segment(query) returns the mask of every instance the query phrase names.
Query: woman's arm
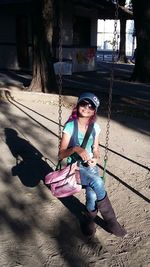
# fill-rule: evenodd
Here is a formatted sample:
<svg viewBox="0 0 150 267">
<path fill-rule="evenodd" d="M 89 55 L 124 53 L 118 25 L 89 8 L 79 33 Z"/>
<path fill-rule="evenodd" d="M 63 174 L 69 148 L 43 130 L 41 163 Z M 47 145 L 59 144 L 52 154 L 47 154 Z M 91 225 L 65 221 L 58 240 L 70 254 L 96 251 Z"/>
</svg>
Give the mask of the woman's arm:
<svg viewBox="0 0 150 267">
<path fill-rule="evenodd" d="M 99 145 L 99 135 L 95 137 L 93 148 L 93 157 L 97 159 L 98 160 L 100 156 Z"/>
<path fill-rule="evenodd" d="M 84 149 L 78 146 L 75 146 L 71 148 L 67 148 L 69 144 L 69 142 L 71 137 L 67 133 L 63 133 L 60 146 L 59 154 L 59 158 L 62 159 L 66 158 L 70 156 L 74 153 L 77 153 L 84 161 L 88 161 L 90 158 L 88 152 Z"/>
<path fill-rule="evenodd" d="M 88 165 L 92 167 L 93 167 L 97 164 L 99 157 L 99 136 L 96 136 L 94 141 L 93 148 L 93 158 L 88 161 Z"/>
<path fill-rule="evenodd" d="M 67 148 L 69 144 L 70 138 L 71 138 L 69 134 L 64 133 L 63 132 L 61 141 L 60 146 L 59 155 L 59 159 L 63 159 L 67 157 L 68 157 L 74 153 L 74 147 L 67 149 Z"/>
</svg>

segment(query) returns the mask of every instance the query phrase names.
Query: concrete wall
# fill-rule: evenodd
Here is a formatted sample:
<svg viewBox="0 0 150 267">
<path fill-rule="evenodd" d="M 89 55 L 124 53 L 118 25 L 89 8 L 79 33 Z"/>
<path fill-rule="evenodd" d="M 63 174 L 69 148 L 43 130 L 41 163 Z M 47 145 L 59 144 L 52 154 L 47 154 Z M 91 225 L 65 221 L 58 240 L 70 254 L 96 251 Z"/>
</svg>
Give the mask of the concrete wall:
<svg viewBox="0 0 150 267">
<path fill-rule="evenodd" d="M 72 72 L 84 71 L 88 71 L 93 70 L 96 68 L 96 56 L 97 34 L 97 13 L 96 11 L 92 11 L 88 9 L 76 7 L 74 7 L 68 2 L 64 8 L 63 13 L 63 36 L 62 40 L 63 50 L 63 58 L 69 63 L 67 64 L 71 64 Z M 76 16 L 87 17 L 91 19 L 91 35 L 90 46 L 82 47 L 78 47 L 74 46 L 73 41 L 73 16 Z"/>
<path fill-rule="evenodd" d="M 63 50 L 63 58 L 69 60 L 72 64 L 72 71 L 74 72 L 78 71 L 95 70 L 95 49 L 97 42 L 97 15 L 96 11 L 91 10 L 83 8 L 74 7 L 69 0 L 66 0 L 62 10 L 63 16 L 62 40 Z M 13 11 L 6 9 L 6 12 L 0 10 L 0 25 L 3 25 L 3 27 L 0 27 L 0 68 L 13 69 L 19 69 L 18 61 L 17 57 L 16 30 L 16 19 L 17 13 Z M 73 16 L 82 16 L 87 17 L 91 19 L 91 38 L 90 42 L 91 44 L 87 47 L 75 47 L 73 43 Z M 31 46 L 28 46 L 29 52 L 30 69 L 31 69 L 32 57 Z M 30 36 L 29 37 L 29 42 L 31 43 Z M 29 30 L 29 36 L 31 33 Z"/>
<path fill-rule="evenodd" d="M 1 24 L 0 31 L 0 68 L 7 68 L 18 69 L 17 55 L 16 46 L 16 30 L 15 19 L 14 15 L 8 14 L 7 14 L 0 12 L 0 26 Z"/>
<path fill-rule="evenodd" d="M 15 9 L 15 7 L 12 11 L 10 8 L 4 10 L 0 8 L 0 26 L 1 24 L 0 31 L 0 68 L 12 69 L 19 70 L 20 68 L 18 63 L 16 33 L 16 22 L 17 16 L 21 16 L 20 17 L 24 15 L 24 13 L 20 13 L 20 10 Z M 31 25 L 29 18 L 26 10 L 25 15 L 27 17 L 28 29 L 27 47 L 29 56 L 29 67 L 31 70 L 32 58 L 32 52 L 31 43 L 32 41 L 30 25 Z"/>
</svg>

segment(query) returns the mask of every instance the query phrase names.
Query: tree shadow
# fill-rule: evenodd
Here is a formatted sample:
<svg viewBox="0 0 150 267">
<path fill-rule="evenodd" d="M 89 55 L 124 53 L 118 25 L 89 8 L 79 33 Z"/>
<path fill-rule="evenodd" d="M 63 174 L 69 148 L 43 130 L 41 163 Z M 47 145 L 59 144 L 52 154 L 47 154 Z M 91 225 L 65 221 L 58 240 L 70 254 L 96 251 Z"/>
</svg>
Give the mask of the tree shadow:
<svg viewBox="0 0 150 267">
<path fill-rule="evenodd" d="M 12 69 L 1 69 L 0 71 L 1 71 L 0 75 L 1 81 L 0 86 L 10 86 L 14 85 L 20 87 L 18 88 L 22 87 L 22 90 L 25 87 L 29 86 L 31 81 L 31 72 L 26 70 L 27 71 L 15 70 L 15 71 Z"/>
<path fill-rule="evenodd" d="M 84 234 L 84 229 L 87 218 L 86 218 L 85 214 L 87 211 L 85 205 L 78 200 L 75 196 L 68 196 L 70 197 L 60 198 L 59 199 L 62 203 L 77 219 L 79 223 L 80 228 L 82 233 Z M 108 229 L 106 224 L 104 220 L 98 216 L 96 216 L 95 220 L 94 218 L 95 223 L 106 231 L 108 232 Z"/>
<path fill-rule="evenodd" d="M 59 231 L 59 235 L 57 235 L 56 240 L 58 244 L 58 248 L 63 259 L 67 264 L 67 266 L 74 267 L 79 266 L 77 267 L 88 266 L 94 266 L 93 264 L 91 265 L 91 258 L 94 254 L 94 258 L 92 261 L 92 263 L 96 263 L 96 261 L 99 257 L 103 257 L 105 250 L 103 246 L 101 241 L 96 237 L 95 237 L 91 239 L 86 239 L 82 238 L 79 242 L 79 236 L 77 235 L 76 234 L 75 230 L 72 225 L 68 224 L 65 220 L 61 219 L 58 226 Z"/>
<path fill-rule="evenodd" d="M 141 164 L 141 163 L 134 160 L 122 154 L 117 152 L 118 151 L 111 150 L 113 149 L 108 148 L 108 151 L 112 152 L 113 154 L 117 155 L 122 158 L 131 162 L 132 163 L 137 165 L 149 171 L 150 171 L 150 168 L 148 166 Z M 104 149 L 106 148 L 104 145 L 100 144 L 98 145 Z"/>
<path fill-rule="evenodd" d="M 150 203 L 150 199 L 148 198 L 137 190 L 131 186 L 127 183 L 125 182 L 117 176 L 111 172 L 106 169 L 106 173 L 108 174 L 118 181 L 127 188 L 135 194 L 137 195 L 147 202 Z M 103 170 L 104 172 L 104 169 L 101 165 L 97 164 L 99 168 Z"/>
<path fill-rule="evenodd" d="M 7 89 L 5 92 L 5 95 L 7 99 L 9 102 L 10 103 L 13 105 L 26 115 L 35 122 L 46 130 L 53 134 L 54 136 L 58 137 L 58 135 L 57 134 L 53 132 L 45 126 L 38 121 L 38 120 L 33 118 L 31 115 L 24 111 L 24 110 L 14 103 L 13 102 L 11 95 L 11 94 Z"/>
<path fill-rule="evenodd" d="M 30 187 L 34 187 L 38 185 L 41 180 L 44 180 L 44 178 L 48 173 L 52 171 L 52 169 L 44 159 L 42 153 L 39 151 L 32 145 L 26 140 L 18 136 L 18 134 L 16 130 L 9 128 L 5 128 L 6 143 L 8 146 L 12 154 L 16 159 L 16 165 L 12 167 L 12 175 L 14 176 L 18 176 L 21 182 L 26 186 Z"/>
</svg>

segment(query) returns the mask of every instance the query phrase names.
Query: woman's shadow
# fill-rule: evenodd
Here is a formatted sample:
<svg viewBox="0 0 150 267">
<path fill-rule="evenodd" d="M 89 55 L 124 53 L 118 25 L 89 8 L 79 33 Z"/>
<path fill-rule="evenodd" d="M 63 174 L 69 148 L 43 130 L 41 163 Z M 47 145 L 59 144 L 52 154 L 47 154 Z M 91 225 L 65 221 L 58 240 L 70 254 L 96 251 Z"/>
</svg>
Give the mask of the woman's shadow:
<svg viewBox="0 0 150 267">
<path fill-rule="evenodd" d="M 31 144 L 26 140 L 18 136 L 18 134 L 16 130 L 9 128 L 5 128 L 5 132 L 6 142 L 12 154 L 16 159 L 16 165 L 12 167 L 12 175 L 14 176 L 18 176 L 21 182 L 26 186 L 30 187 L 34 187 L 39 184 L 39 183 L 42 179 L 44 182 L 44 178 L 49 172 L 53 171 L 53 170 L 43 158 L 43 154 L 39 151 Z"/>
</svg>

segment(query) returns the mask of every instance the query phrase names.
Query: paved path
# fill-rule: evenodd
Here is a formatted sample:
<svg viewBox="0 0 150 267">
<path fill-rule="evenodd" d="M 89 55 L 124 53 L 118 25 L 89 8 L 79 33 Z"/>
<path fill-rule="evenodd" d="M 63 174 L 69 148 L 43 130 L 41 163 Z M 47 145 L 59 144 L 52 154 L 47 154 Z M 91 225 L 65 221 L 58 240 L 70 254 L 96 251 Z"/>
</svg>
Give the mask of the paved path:
<svg viewBox="0 0 150 267">
<path fill-rule="evenodd" d="M 80 91 L 85 90 L 92 90 L 98 93 L 107 93 L 109 89 L 109 81 L 112 65 L 113 63 L 99 62 L 97 70 L 92 72 L 85 72 L 75 73 L 70 76 L 64 76 L 63 80 L 63 84 L 64 88 L 68 89 L 68 91 L 73 89 L 72 94 L 76 95 L 80 93 Z M 131 76 L 133 69 L 134 65 L 128 64 L 114 64 L 114 71 L 115 79 L 113 87 L 113 95 L 126 96 L 134 98 L 139 98 L 146 101 L 146 100 L 150 99 L 150 84 L 132 83 L 128 82 Z M 0 71 L 0 87 L 5 86 L 9 86 L 13 85 L 19 88 L 27 87 L 30 83 L 31 79 L 31 73 L 26 73 L 19 71 Z"/>
</svg>

